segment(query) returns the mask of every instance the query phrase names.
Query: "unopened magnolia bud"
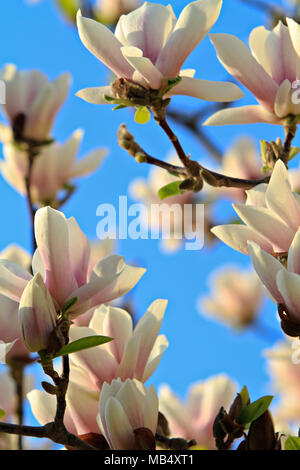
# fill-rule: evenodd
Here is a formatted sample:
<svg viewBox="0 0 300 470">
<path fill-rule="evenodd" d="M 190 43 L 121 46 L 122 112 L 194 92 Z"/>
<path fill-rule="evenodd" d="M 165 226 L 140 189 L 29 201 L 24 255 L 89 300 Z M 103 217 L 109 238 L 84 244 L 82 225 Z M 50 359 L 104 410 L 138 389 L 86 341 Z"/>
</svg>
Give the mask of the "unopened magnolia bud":
<svg viewBox="0 0 300 470">
<path fill-rule="evenodd" d="M 40 274 L 38 272 L 28 283 L 23 292 L 19 306 L 19 320 L 23 342 L 30 352 L 37 352 L 41 350 L 47 350 L 51 332 L 55 329 L 56 323 L 56 312 L 52 298 Z"/>
<path fill-rule="evenodd" d="M 138 152 L 135 157 L 136 161 L 139 163 L 144 163 L 146 161 L 146 157 L 143 153 L 139 152 Z"/>
</svg>

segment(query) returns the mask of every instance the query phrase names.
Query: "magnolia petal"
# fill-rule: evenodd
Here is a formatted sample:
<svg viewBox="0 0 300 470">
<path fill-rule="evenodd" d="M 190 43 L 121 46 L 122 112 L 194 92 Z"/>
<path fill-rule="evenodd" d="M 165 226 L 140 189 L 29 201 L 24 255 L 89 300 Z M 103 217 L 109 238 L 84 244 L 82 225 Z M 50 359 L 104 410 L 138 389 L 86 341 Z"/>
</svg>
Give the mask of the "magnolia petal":
<svg viewBox="0 0 300 470">
<path fill-rule="evenodd" d="M 75 162 L 72 169 L 70 174 L 70 178 L 75 178 L 80 177 L 87 176 L 96 171 L 101 164 L 108 153 L 108 149 L 103 148 L 93 151 L 83 158 Z"/>
<path fill-rule="evenodd" d="M 158 410 L 159 406 L 158 397 L 155 389 L 153 385 L 146 389 L 146 394 L 144 400 L 144 427 L 151 430 L 154 435 L 155 435 L 157 427 L 158 415 Z"/>
<path fill-rule="evenodd" d="M 292 192 L 287 169 L 282 161 L 278 160 L 275 166 L 269 183 L 266 190 L 265 197 L 267 206 L 277 215 L 292 229 L 296 231 L 300 224 L 300 209 Z M 281 191 L 277 191 L 279 187 Z"/>
<path fill-rule="evenodd" d="M 268 75 L 272 76 L 272 72 L 269 55 L 267 53 L 266 42 L 270 35 L 270 31 L 263 26 L 255 27 L 250 34 L 249 39 L 249 45 L 253 55 L 256 59 L 264 68 Z"/>
<path fill-rule="evenodd" d="M 182 80 L 175 86 L 171 90 L 168 94 L 169 96 L 176 95 L 185 95 L 209 101 L 222 102 L 228 102 L 239 99 L 244 96 L 244 94 L 237 85 L 231 83 L 223 82 L 218 82 L 196 79 L 185 76 L 183 76 Z"/>
<path fill-rule="evenodd" d="M 278 86 L 257 61 L 242 41 L 233 35 L 225 34 L 211 34 L 210 37 L 215 48 L 219 59 L 228 72 L 251 91 L 260 103 L 266 107 L 268 111 L 273 112 L 273 106 Z"/>
<path fill-rule="evenodd" d="M 104 96 L 106 95 L 112 97 L 113 97 L 111 86 L 109 85 L 110 86 L 94 87 L 86 88 L 81 90 L 76 93 L 76 97 L 77 96 L 87 102 L 93 104 L 109 104 L 109 101 L 106 100 Z"/>
<path fill-rule="evenodd" d="M 136 374 L 135 373 L 139 354 L 141 341 L 141 336 L 133 336 L 128 342 L 125 349 L 123 356 L 116 372 L 116 376 L 123 380 L 127 378 L 135 378 Z"/>
<path fill-rule="evenodd" d="M 123 408 L 119 402 L 115 398 L 111 397 L 107 401 L 105 409 L 105 420 L 107 428 L 108 435 L 106 436 L 111 444 L 112 449 L 117 450 L 133 450 L 135 446 L 135 441 L 133 431 L 128 418 L 125 413 Z"/>
<path fill-rule="evenodd" d="M 141 412 L 143 409 L 145 394 L 145 389 L 143 384 L 135 380 L 127 379 L 118 392 L 115 398 L 120 402 L 133 430 L 140 428 L 144 426 L 144 420 Z"/>
<path fill-rule="evenodd" d="M 122 309 L 114 307 L 108 306 L 106 309 L 106 313 L 103 324 L 104 329 L 102 334 L 114 338 L 114 341 L 110 342 L 108 346 L 118 362 L 120 363 L 124 353 L 125 348 L 127 343 L 130 339 L 132 335 L 132 319 L 129 313 Z"/>
<path fill-rule="evenodd" d="M 234 209 L 243 221 L 251 228 L 267 239 L 272 245 L 275 251 L 283 252 L 287 251 L 292 241 L 295 232 L 282 220 L 280 219 L 268 209 L 261 207 L 255 207 L 247 205 L 233 204 Z"/>
<path fill-rule="evenodd" d="M 27 270 L 9 260 L 0 259 L 0 292 L 8 297 L 13 300 L 19 302 L 24 289 L 32 277 Z"/>
<path fill-rule="evenodd" d="M 247 241 L 254 241 L 266 251 L 271 253 L 273 250 L 271 243 L 251 228 L 244 225 L 236 224 L 229 224 L 225 225 L 216 226 L 211 229 L 211 232 L 217 237 L 232 248 L 245 254 L 248 254 L 248 250 Z"/>
<path fill-rule="evenodd" d="M 271 255 L 262 250 L 256 243 L 250 242 L 248 244 L 249 254 L 252 260 L 253 266 L 261 280 L 277 303 L 284 303 L 284 300 L 277 286 L 276 279 L 277 275 L 283 268 L 282 264 L 275 258 Z"/>
<path fill-rule="evenodd" d="M 298 56 L 300 57 L 300 26 L 296 21 L 291 18 L 286 18 L 287 24 L 289 29 L 289 33 L 293 44 L 293 46 Z"/>
<path fill-rule="evenodd" d="M 222 0 L 199 0 L 188 4 L 182 11 L 173 31 L 164 47 L 160 53 L 157 60 L 156 65 L 163 75 L 168 78 L 175 77 L 179 74 L 181 68 L 186 59 L 194 49 L 202 40 L 207 34 L 217 20 L 219 16 L 222 4 Z"/>
<path fill-rule="evenodd" d="M 99 429 L 96 418 L 98 413 L 98 393 L 94 393 L 85 387 L 80 386 L 71 381 L 70 381 L 67 393 L 67 402 L 68 410 L 76 428 L 76 434 L 79 435 L 90 433 L 99 433 Z"/>
<path fill-rule="evenodd" d="M 120 50 L 122 45 L 112 32 L 105 26 L 99 22 L 82 16 L 80 9 L 77 14 L 77 23 L 79 35 L 81 40 L 87 49 L 93 54 L 117 75 L 118 77 L 131 78 L 134 70 L 124 58 Z"/>
<path fill-rule="evenodd" d="M 89 263 L 90 253 L 90 244 L 87 238 L 78 225 L 74 217 L 67 220 L 69 237 L 70 264 L 78 286 L 84 285 L 87 281 L 87 275 Z"/>
<path fill-rule="evenodd" d="M 276 115 L 280 118 L 284 118 L 285 117 L 289 114 L 293 114 L 292 112 L 291 89 L 291 84 L 288 80 L 284 80 L 284 81 L 280 86 L 276 95 L 274 106 L 274 110 Z"/>
<path fill-rule="evenodd" d="M 300 274 L 300 229 L 298 229 L 291 245 L 288 252 L 288 270 L 293 272 L 297 274 Z"/>
<path fill-rule="evenodd" d="M 35 233 L 38 249 L 44 265 L 45 271 L 45 282 L 50 292 L 60 305 L 62 306 L 70 294 L 77 286 L 71 267 L 69 251 L 69 233 L 67 220 L 62 213 L 49 207 L 45 207 L 38 210 L 35 217 Z"/>
<path fill-rule="evenodd" d="M 142 382 L 145 382 L 150 378 L 157 368 L 160 362 L 162 357 L 168 346 L 168 341 L 165 335 L 160 335 L 155 342 L 154 346 L 152 350 L 147 364 L 145 368 L 144 373 L 142 378 Z"/>
<path fill-rule="evenodd" d="M 280 124 L 281 120 L 273 113 L 269 112 L 263 107 L 259 105 L 250 105 L 252 106 L 247 106 L 231 108 L 218 111 L 211 116 L 205 121 L 203 125 L 211 125 L 215 126 L 226 125 L 234 125 L 256 123 L 260 122 L 274 124 Z"/>
<path fill-rule="evenodd" d="M 157 68 L 152 63 L 149 58 L 141 56 L 137 51 L 140 51 L 143 55 L 143 53 L 140 49 L 133 47 L 122 47 L 121 50 L 123 55 L 132 67 L 143 76 L 143 78 L 147 81 L 150 88 L 155 89 L 159 89 L 162 85 L 163 80 L 163 76 Z"/>
<path fill-rule="evenodd" d="M 277 275 L 277 285 L 280 292 L 284 300 L 282 303 L 286 306 L 290 317 L 299 323 L 300 317 L 300 275 L 293 273 L 291 273 L 284 269 L 281 269 Z"/>
</svg>

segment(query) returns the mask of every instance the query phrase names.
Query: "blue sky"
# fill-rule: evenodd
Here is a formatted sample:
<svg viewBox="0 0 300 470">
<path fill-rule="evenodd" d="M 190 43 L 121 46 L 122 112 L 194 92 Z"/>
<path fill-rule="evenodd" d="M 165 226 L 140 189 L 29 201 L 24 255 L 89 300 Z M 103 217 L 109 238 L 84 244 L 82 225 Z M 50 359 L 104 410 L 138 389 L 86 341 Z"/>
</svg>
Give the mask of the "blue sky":
<svg viewBox="0 0 300 470">
<path fill-rule="evenodd" d="M 84 128 L 85 134 L 81 154 L 101 146 L 110 147 L 110 154 L 100 170 L 91 177 L 82 181 L 76 194 L 64 209 L 67 216 L 74 216 L 85 233 L 92 238 L 96 238 L 96 207 L 102 203 L 117 203 L 118 195 L 126 195 L 130 181 L 139 176 L 146 177 L 150 169 L 145 165 L 139 165 L 117 146 L 116 135 L 119 124 L 125 122 L 141 144 L 153 155 L 162 158 L 170 151 L 170 144 L 152 120 L 147 126 L 135 124 L 131 113 L 127 110 L 112 112 L 111 107 L 90 105 L 75 97 L 75 92 L 82 88 L 104 84 L 108 76 L 108 71 L 80 42 L 76 29 L 65 22 L 59 14 L 52 0 L 44 0 L 39 5 L 30 7 L 22 0 L 2 2 L 0 24 L 1 63 L 13 62 L 21 69 L 40 69 L 52 79 L 64 71 L 69 71 L 74 79 L 67 102 L 58 116 L 53 135 L 62 142 L 77 128 Z M 167 298 L 169 303 L 162 329 L 169 339 L 169 348 L 151 381 L 156 386 L 166 381 L 182 397 L 191 383 L 217 373 L 226 372 L 241 385 L 247 384 L 254 398 L 268 391 L 269 380 L 265 362 L 261 355 L 262 350 L 273 345 L 274 334 L 265 339 L 250 331 L 243 334 L 236 334 L 225 327 L 200 316 L 196 308 L 197 297 L 207 291 L 209 273 L 225 263 L 235 263 L 241 266 L 250 265 L 248 258 L 219 243 L 212 248 L 206 248 L 198 252 L 181 251 L 171 256 L 160 253 L 157 240 L 122 240 L 117 249 L 128 261 L 136 261 L 147 268 L 147 272 L 134 291 L 134 301 L 138 314 L 142 314 L 155 298 Z M 30 244 L 28 217 L 24 200 L 0 177 L 0 204 L 2 221 L 0 237 L 0 250 L 13 241 L 28 249 Z M 237 0 L 225 0 L 220 17 L 212 31 L 231 33 L 246 41 L 252 28 L 265 23 L 265 15 L 247 6 L 243 5 Z M 209 134 L 225 151 L 238 135 L 251 135 L 258 142 L 261 138 L 272 140 L 284 134 L 280 126 L 252 125 L 248 126 L 232 126 L 208 129 Z M 218 61 L 210 42 L 207 37 L 188 58 L 185 68 L 197 68 L 196 77 L 214 80 L 226 80 L 226 72 Z M 212 164 L 209 155 L 181 127 L 174 127 L 187 153 L 207 165 Z M 275 307 L 268 301 L 261 317 L 263 323 L 271 326 L 280 334 Z M 194 109 L 204 104 L 192 98 L 174 98 L 174 105 L 183 109 Z M 170 2 L 164 1 L 153 3 L 172 4 L 177 15 L 188 2 L 178 0 Z M 240 105 L 255 102 L 247 92 Z M 225 210 L 232 213 L 229 201 Z"/>
</svg>

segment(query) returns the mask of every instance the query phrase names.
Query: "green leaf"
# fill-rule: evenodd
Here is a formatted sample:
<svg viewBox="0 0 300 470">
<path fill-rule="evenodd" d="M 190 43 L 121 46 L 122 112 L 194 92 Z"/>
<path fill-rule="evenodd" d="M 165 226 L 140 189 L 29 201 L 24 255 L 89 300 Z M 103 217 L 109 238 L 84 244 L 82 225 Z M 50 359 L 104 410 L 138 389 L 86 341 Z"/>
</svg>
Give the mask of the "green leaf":
<svg viewBox="0 0 300 470">
<path fill-rule="evenodd" d="M 116 100 L 116 99 L 105 94 L 104 93 L 104 97 L 106 101 L 111 102 L 115 102 Z"/>
<path fill-rule="evenodd" d="M 289 436 L 285 443 L 285 450 L 300 450 L 300 438 L 298 437 Z"/>
<path fill-rule="evenodd" d="M 76 0 L 56 0 L 57 3 L 60 8 L 68 19 L 73 22 L 76 23 L 76 16 L 78 8 L 78 5 Z"/>
<path fill-rule="evenodd" d="M 181 194 L 184 192 L 182 191 L 181 191 L 179 187 L 182 181 L 181 180 L 170 183 L 162 188 L 158 191 L 159 198 L 162 200 L 169 197 Z"/>
<path fill-rule="evenodd" d="M 6 414 L 6 412 L 4 410 L 0 409 L 0 419 L 2 419 Z"/>
<path fill-rule="evenodd" d="M 82 338 L 73 342 L 70 343 L 63 347 L 59 352 L 54 355 L 55 358 L 62 356 L 68 355 L 79 351 L 87 349 L 104 344 L 108 342 L 112 341 L 113 338 L 108 337 L 104 336 L 87 336 L 89 337 Z"/>
<path fill-rule="evenodd" d="M 273 399 L 273 396 L 264 396 L 252 403 L 244 407 L 241 412 L 238 418 L 238 422 L 241 424 L 245 424 L 250 423 L 254 421 L 260 417 L 269 407 Z"/>
<path fill-rule="evenodd" d="M 250 402 L 250 398 L 248 390 L 246 386 L 244 386 L 240 393 L 240 396 L 242 401 L 242 405 L 244 406 L 248 406 L 249 402 Z"/>
<path fill-rule="evenodd" d="M 165 89 L 164 94 L 166 94 L 174 87 L 179 83 L 181 82 L 182 78 L 183 77 L 178 76 L 175 78 L 168 79 L 166 91 Z"/>
<path fill-rule="evenodd" d="M 289 161 L 296 157 L 299 153 L 300 152 L 300 148 L 296 147 L 292 147 L 289 154 Z"/>
<path fill-rule="evenodd" d="M 127 106 L 120 104 L 121 105 L 117 105 L 114 109 L 113 107 L 113 111 L 123 109 L 127 107 Z"/>
<path fill-rule="evenodd" d="M 139 123 L 140 124 L 145 124 L 149 122 L 151 115 L 151 114 L 147 107 L 139 107 L 136 112 L 135 115 L 135 119 L 134 117 L 135 122 Z"/>
<path fill-rule="evenodd" d="M 66 302 L 62 308 L 62 314 L 64 314 L 74 306 L 78 300 L 78 299 L 79 298 L 76 297 L 72 298 Z"/>
</svg>

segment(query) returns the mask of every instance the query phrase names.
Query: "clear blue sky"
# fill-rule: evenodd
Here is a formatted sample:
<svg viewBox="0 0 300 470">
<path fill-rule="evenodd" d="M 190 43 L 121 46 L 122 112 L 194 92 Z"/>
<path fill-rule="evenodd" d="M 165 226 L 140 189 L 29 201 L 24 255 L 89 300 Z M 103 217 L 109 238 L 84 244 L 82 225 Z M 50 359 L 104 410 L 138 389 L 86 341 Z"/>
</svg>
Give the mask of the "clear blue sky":
<svg viewBox="0 0 300 470">
<path fill-rule="evenodd" d="M 52 0 L 43 0 L 40 5 L 30 7 L 22 0 L 1 1 L 0 37 L 1 51 L 1 63 L 12 62 L 22 69 L 38 68 L 52 78 L 65 71 L 69 71 L 74 79 L 68 99 L 57 120 L 54 134 L 57 139 L 63 141 L 77 128 L 82 128 L 86 131 L 81 155 L 94 148 L 105 146 L 110 147 L 110 154 L 100 171 L 88 179 L 82 181 L 76 194 L 64 209 L 67 216 L 73 215 L 87 235 L 92 238 L 96 238 L 96 208 L 101 203 L 116 203 L 119 195 L 126 195 L 129 182 L 137 176 L 147 176 L 149 169 L 146 165 L 138 165 L 119 148 L 116 142 L 116 133 L 120 123 L 125 122 L 144 146 L 152 154 L 163 158 L 170 150 L 169 143 L 152 121 L 145 127 L 134 124 L 132 114 L 127 110 L 112 112 L 110 106 L 102 107 L 88 104 L 76 97 L 75 92 L 81 88 L 104 84 L 108 74 L 107 70 L 80 42 L 76 29 L 65 22 L 59 14 Z M 134 291 L 134 300 L 140 315 L 155 298 L 167 298 L 169 303 L 162 329 L 169 339 L 169 348 L 152 380 L 155 386 L 167 381 L 178 394 L 183 396 L 189 384 L 217 373 L 226 372 L 242 385 L 247 384 L 253 398 L 268 391 L 268 377 L 265 370 L 265 362 L 261 356 L 262 350 L 272 345 L 272 340 L 265 340 L 250 332 L 240 335 L 232 332 L 226 327 L 201 317 L 196 311 L 196 302 L 199 295 L 207 290 L 207 279 L 211 271 L 224 263 L 236 263 L 242 266 L 250 264 L 248 258 L 219 243 L 212 249 L 204 249 L 198 252 L 181 251 L 171 256 L 159 252 L 158 241 L 135 241 L 127 240 L 119 243 L 118 251 L 129 261 L 135 261 L 149 269 Z M 0 203 L 2 220 L 0 238 L 0 250 L 13 241 L 29 249 L 30 240 L 28 219 L 24 200 L 0 177 Z M 265 18 L 263 14 L 235 0 L 224 0 L 224 7 L 213 31 L 231 33 L 246 41 L 253 27 L 264 24 Z M 216 58 L 213 48 L 207 37 L 189 58 L 185 66 L 197 69 L 196 77 L 217 80 L 226 79 L 226 73 Z M 225 149 L 240 134 L 251 134 L 258 142 L 260 138 L 272 140 L 283 134 L 280 126 L 252 125 L 209 129 L 210 136 Z M 209 156 L 179 126 L 176 130 L 187 152 L 209 165 Z M 268 303 L 262 317 L 263 323 L 271 325 L 279 331 L 275 306 Z M 174 105 L 194 108 L 202 104 L 191 98 L 174 98 Z M 171 2 L 177 15 L 188 2 L 180 0 Z M 254 99 L 247 92 L 240 104 L 254 103 Z M 168 1 L 154 2 L 168 5 Z M 228 214 L 232 210 L 228 202 Z"/>
</svg>

